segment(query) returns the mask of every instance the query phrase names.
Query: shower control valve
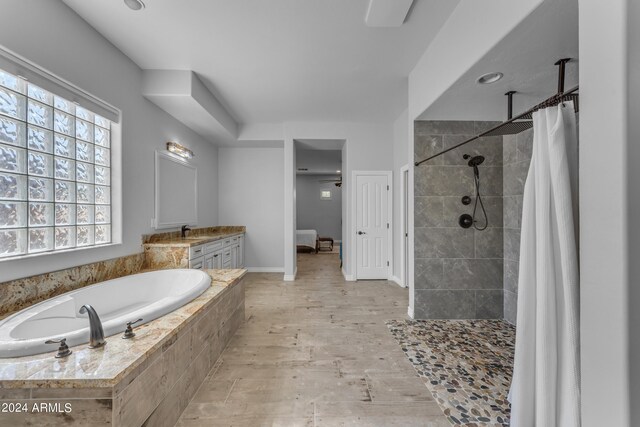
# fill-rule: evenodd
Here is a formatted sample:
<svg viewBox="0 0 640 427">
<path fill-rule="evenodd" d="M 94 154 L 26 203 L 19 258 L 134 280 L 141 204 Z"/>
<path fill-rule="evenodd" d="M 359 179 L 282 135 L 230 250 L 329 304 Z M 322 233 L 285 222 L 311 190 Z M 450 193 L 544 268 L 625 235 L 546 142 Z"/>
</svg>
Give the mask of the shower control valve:
<svg viewBox="0 0 640 427">
<path fill-rule="evenodd" d="M 64 358 L 70 355 L 72 352 L 66 343 L 66 338 L 62 338 L 58 340 L 49 340 L 45 341 L 45 344 L 59 344 L 59 347 L 57 353 L 55 357 L 58 358 Z"/>
<path fill-rule="evenodd" d="M 461 214 L 459 218 L 459 225 L 463 228 L 470 228 L 473 224 L 473 218 L 471 215 L 467 214 Z"/>
<path fill-rule="evenodd" d="M 140 318 L 134 321 L 127 322 L 127 326 L 124 333 L 122 337 L 122 339 L 128 339 L 132 338 L 136 335 L 133 331 L 133 327 L 131 326 L 136 323 L 140 322 L 144 319 Z"/>
</svg>

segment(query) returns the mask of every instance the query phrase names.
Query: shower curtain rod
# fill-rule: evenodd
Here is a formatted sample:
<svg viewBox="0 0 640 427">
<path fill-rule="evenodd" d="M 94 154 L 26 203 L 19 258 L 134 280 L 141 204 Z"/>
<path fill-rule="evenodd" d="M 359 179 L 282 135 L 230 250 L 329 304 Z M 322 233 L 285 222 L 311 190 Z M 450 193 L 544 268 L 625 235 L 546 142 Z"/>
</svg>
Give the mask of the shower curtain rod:
<svg viewBox="0 0 640 427">
<path fill-rule="evenodd" d="M 567 60 L 561 60 L 556 65 L 560 65 L 561 73 L 561 77 L 559 80 L 559 92 L 521 114 L 515 117 L 510 118 L 506 121 L 488 130 L 462 142 L 431 156 L 419 161 L 415 162 L 415 166 L 419 166 L 423 163 L 469 143 L 478 139 L 496 132 L 511 124 L 524 123 L 515 121 L 525 119 L 531 119 L 533 113 L 541 109 L 558 105 L 563 102 L 571 100 L 576 101 L 579 94 L 575 93 L 580 89 L 578 85 L 566 91 L 561 90 L 564 83 L 564 63 Z M 523 130 L 531 127 L 529 126 L 522 129 Z M 575 106 L 577 112 L 577 104 Z"/>
</svg>

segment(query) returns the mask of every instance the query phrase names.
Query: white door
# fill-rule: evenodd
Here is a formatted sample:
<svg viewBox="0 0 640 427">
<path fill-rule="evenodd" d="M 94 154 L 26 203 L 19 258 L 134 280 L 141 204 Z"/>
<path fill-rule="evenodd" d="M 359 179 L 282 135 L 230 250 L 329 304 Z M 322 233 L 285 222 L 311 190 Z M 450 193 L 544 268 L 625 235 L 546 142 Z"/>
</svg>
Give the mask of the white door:
<svg viewBox="0 0 640 427">
<path fill-rule="evenodd" d="M 387 279 L 389 263 L 388 254 L 388 239 L 389 229 L 388 206 L 389 182 L 388 175 L 384 173 L 379 175 L 356 175 L 356 249 L 357 253 L 356 260 L 356 269 L 357 279 Z"/>
</svg>

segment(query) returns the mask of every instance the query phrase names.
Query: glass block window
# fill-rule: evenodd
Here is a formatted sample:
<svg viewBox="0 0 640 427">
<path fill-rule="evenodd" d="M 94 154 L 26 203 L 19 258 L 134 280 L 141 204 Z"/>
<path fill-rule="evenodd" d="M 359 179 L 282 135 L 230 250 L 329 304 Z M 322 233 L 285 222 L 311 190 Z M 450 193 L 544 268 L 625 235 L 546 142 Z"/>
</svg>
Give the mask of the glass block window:
<svg viewBox="0 0 640 427">
<path fill-rule="evenodd" d="M 0 259 L 31 254 L 106 244 L 111 242 L 111 121 L 28 82 L 20 77 L 0 70 Z"/>
</svg>

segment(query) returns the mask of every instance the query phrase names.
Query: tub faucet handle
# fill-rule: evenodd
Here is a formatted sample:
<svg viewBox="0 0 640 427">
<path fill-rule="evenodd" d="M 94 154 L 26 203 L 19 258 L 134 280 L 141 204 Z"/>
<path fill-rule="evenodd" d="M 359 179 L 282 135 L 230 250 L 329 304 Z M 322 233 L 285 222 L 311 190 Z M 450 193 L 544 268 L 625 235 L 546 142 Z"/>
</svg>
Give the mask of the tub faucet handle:
<svg viewBox="0 0 640 427">
<path fill-rule="evenodd" d="M 140 322 L 144 319 L 140 318 L 138 320 L 132 321 L 126 323 L 127 327 L 126 328 L 123 337 L 122 335 L 122 339 L 128 339 L 132 338 L 136 335 L 133 331 L 132 325 L 136 323 Z"/>
<path fill-rule="evenodd" d="M 62 338 L 58 340 L 49 340 L 45 341 L 45 344 L 59 344 L 59 347 L 57 353 L 55 357 L 58 358 L 63 358 L 69 356 L 72 352 L 66 343 L 66 338 Z"/>
</svg>

